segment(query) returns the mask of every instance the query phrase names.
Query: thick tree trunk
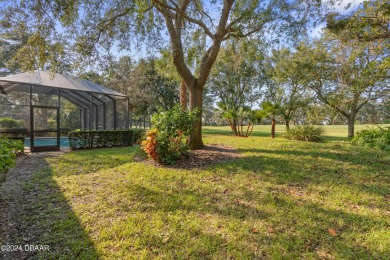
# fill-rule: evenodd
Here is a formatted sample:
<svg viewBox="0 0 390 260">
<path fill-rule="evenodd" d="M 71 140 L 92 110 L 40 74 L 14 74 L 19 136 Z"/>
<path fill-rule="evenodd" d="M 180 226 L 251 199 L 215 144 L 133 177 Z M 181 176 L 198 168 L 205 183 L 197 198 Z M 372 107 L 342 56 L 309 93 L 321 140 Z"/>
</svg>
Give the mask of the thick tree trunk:
<svg viewBox="0 0 390 260">
<path fill-rule="evenodd" d="M 290 129 L 290 122 L 291 121 L 287 120 L 285 122 L 286 127 L 286 131 L 289 131 Z"/>
<path fill-rule="evenodd" d="M 275 118 L 272 118 L 272 122 L 271 137 L 274 138 L 275 138 Z"/>
<path fill-rule="evenodd" d="M 352 113 L 351 113 L 348 118 L 348 137 L 350 138 L 354 137 L 354 126 L 355 118 L 356 114 Z"/>
<path fill-rule="evenodd" d="M 187 88 L 186 84 L 184 80 L 182 80 L 180 86 L 180 103 L 183 110 L 186 110 L 187 108 Z"/>
<path fill-rule="evenodd" d="M 201 149 L 204 145 L 203 146 L 202 135 L 202 105 L 203 97 L 202 99 L 203 88 L 200 87 L 195 85 L 190 88 L 188 88 L 189 92 L 189 106 L 191 111 L 195 109 L 198 109 L 198 119 L 195 124 L 195 130 L 188 136 L 187 143 L 190 149 L 194 150 L 195 149 Z"/>
</svg>

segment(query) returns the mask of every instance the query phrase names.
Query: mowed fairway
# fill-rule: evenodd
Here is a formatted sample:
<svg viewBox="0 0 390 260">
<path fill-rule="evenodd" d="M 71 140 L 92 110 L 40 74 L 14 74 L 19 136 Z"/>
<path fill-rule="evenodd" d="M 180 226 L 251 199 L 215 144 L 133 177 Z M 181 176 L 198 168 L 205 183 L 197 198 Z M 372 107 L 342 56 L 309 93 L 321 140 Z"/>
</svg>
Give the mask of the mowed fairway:
<svg viewBox="0 0 390 260">
<path fill-rule="evenodd" d="M 235 148 L 241 153 L 241 158 L 204 169 L 190 169 L 158 168 L 153 165 L 132 161 L 138 147 L 71 152 L 60 156 L 46 159 L 47 169 L 36 173 L 35 177 L 24 185 L 26 196 L 32 200 L 28 215 L 23 217 L 30 228 L 37 244 L 49 244 L 50 252 L 37 252 L 37 258 L 68 259 L 228 259 L 390 259 L 390 154 L 383 151 L 353 146 L 344 137 L 348 133 L 345 126 L 327 127 L 329 138 L 323 143 L 310 143 L 286 140 L 281 137 L 272 140 L 269 136 L 270 126 L 257 126 L 252 136 L 248 138 L 238 138 L 231 136 L 229 127 L 204 127 L 204 140 L 206 144 L 224 144 Z M 277 126 L 278 133 L 284 130 L 284 126 Z"/>
<path fill-rule="evenodd" d="M 322 126 L 325 130 L 325 136 L 330 137 L 336 137 L 335 139 L 347 138 L 348 134 L 348 129 L 346 125 L 326 125 Z M 203 131 L 207 133 L 215 133 L 231 135 L 231 130 L 229 126 L 215 127 L 205 126 Z M 253 135 L 258 136 L 270 136 L 271 126 L 269 125 L 259 125 L 254 127 Z M 355 125 L 355 134 L 360 130 L 368 128 L 380 126 L 381 127 L 390 127 L 390 124 L 380 124 L 378 125 Z M 285 133 L 285 125 L 276 125 L 276 133 L 280 135 Z M 294 124 L 289 127 L 294 128 Z"/>
</svg>

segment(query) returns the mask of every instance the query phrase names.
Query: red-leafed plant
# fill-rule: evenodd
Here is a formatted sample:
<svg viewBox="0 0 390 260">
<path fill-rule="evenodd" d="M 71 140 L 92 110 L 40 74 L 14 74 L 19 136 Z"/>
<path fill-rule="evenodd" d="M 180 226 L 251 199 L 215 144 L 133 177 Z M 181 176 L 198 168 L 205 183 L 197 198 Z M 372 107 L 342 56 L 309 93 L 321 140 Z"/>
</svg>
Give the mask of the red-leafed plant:
<svg viewBox="0 0 390 260">
<path fill-rule="evenodd" d="M 148 132 L 146 141 L 141 144 L 143 148 L 150 158 L 164 164 L 175 164 L 178 159 L 183 155 L 188 148 L 183 139 L 190 134 L 193 129 L 194 122 L 197 120 L 196 117 L 198 110 L 188 111 L 183 111 L 181 107 L 177 105 L 170 110 L 166 111 L 160 111 L 152 117 L 152 121 L 154 129 Z"/>
<path fill-rule="evenodd" d="M 158 156 L 157 152 L 157 148 L 158 142 L 156 137 L 157 131 L 157 129 L 153 129 L 149 131 L 148 132 L 146 136 L 146 140 L 141 143 L 142 146 L 148 157 L 154 160 L 157 160 Z"/>
</svg>

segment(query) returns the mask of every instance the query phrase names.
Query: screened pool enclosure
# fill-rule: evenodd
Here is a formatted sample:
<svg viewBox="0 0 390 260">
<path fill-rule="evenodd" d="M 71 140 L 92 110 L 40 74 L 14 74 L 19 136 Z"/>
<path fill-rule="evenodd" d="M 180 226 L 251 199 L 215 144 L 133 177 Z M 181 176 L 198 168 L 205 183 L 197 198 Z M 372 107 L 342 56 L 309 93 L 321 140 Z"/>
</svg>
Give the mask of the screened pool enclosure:
<svg viewBox="0 0 390 260">
<path fill-rule="evenodd" d="M 129 100 L 127 96 L 87 80 L 77 80 L 65 75 L 41 71 L 35 71 L 0 78 L 0 135 L 26 137 L 26 141 L 30 146 L 32 152 L 55 150 L 60 150 L 61 140 L 71 131 L 78 130 L 116 130 L 129 128 Z"/>
</svg>

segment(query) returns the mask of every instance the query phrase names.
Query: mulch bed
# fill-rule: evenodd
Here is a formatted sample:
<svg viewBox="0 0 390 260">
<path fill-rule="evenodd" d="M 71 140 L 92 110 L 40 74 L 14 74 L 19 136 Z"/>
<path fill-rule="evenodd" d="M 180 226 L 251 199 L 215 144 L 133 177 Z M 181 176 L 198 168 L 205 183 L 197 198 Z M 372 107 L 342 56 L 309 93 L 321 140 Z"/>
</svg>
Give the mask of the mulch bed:
<svg viewBox="0 0 390 260">
<path fill-rule="evenodd" d="M 224 162 L 239 158 L 240 156 L 239 152 L 235 149 L 231 147 L 219 144 L 210 144 L 199 150 L 192 150 L 188 151 L 188 155 L 183 156 L 175 165 L 166 165 L 160 164 L 152 160 L 145 161 L 145 163 L 153 165 L 157 167 L 161 167 L 181 169 L 196 169 L 203 168 L 214 165 L 218 163 Z"/>
</svg>

